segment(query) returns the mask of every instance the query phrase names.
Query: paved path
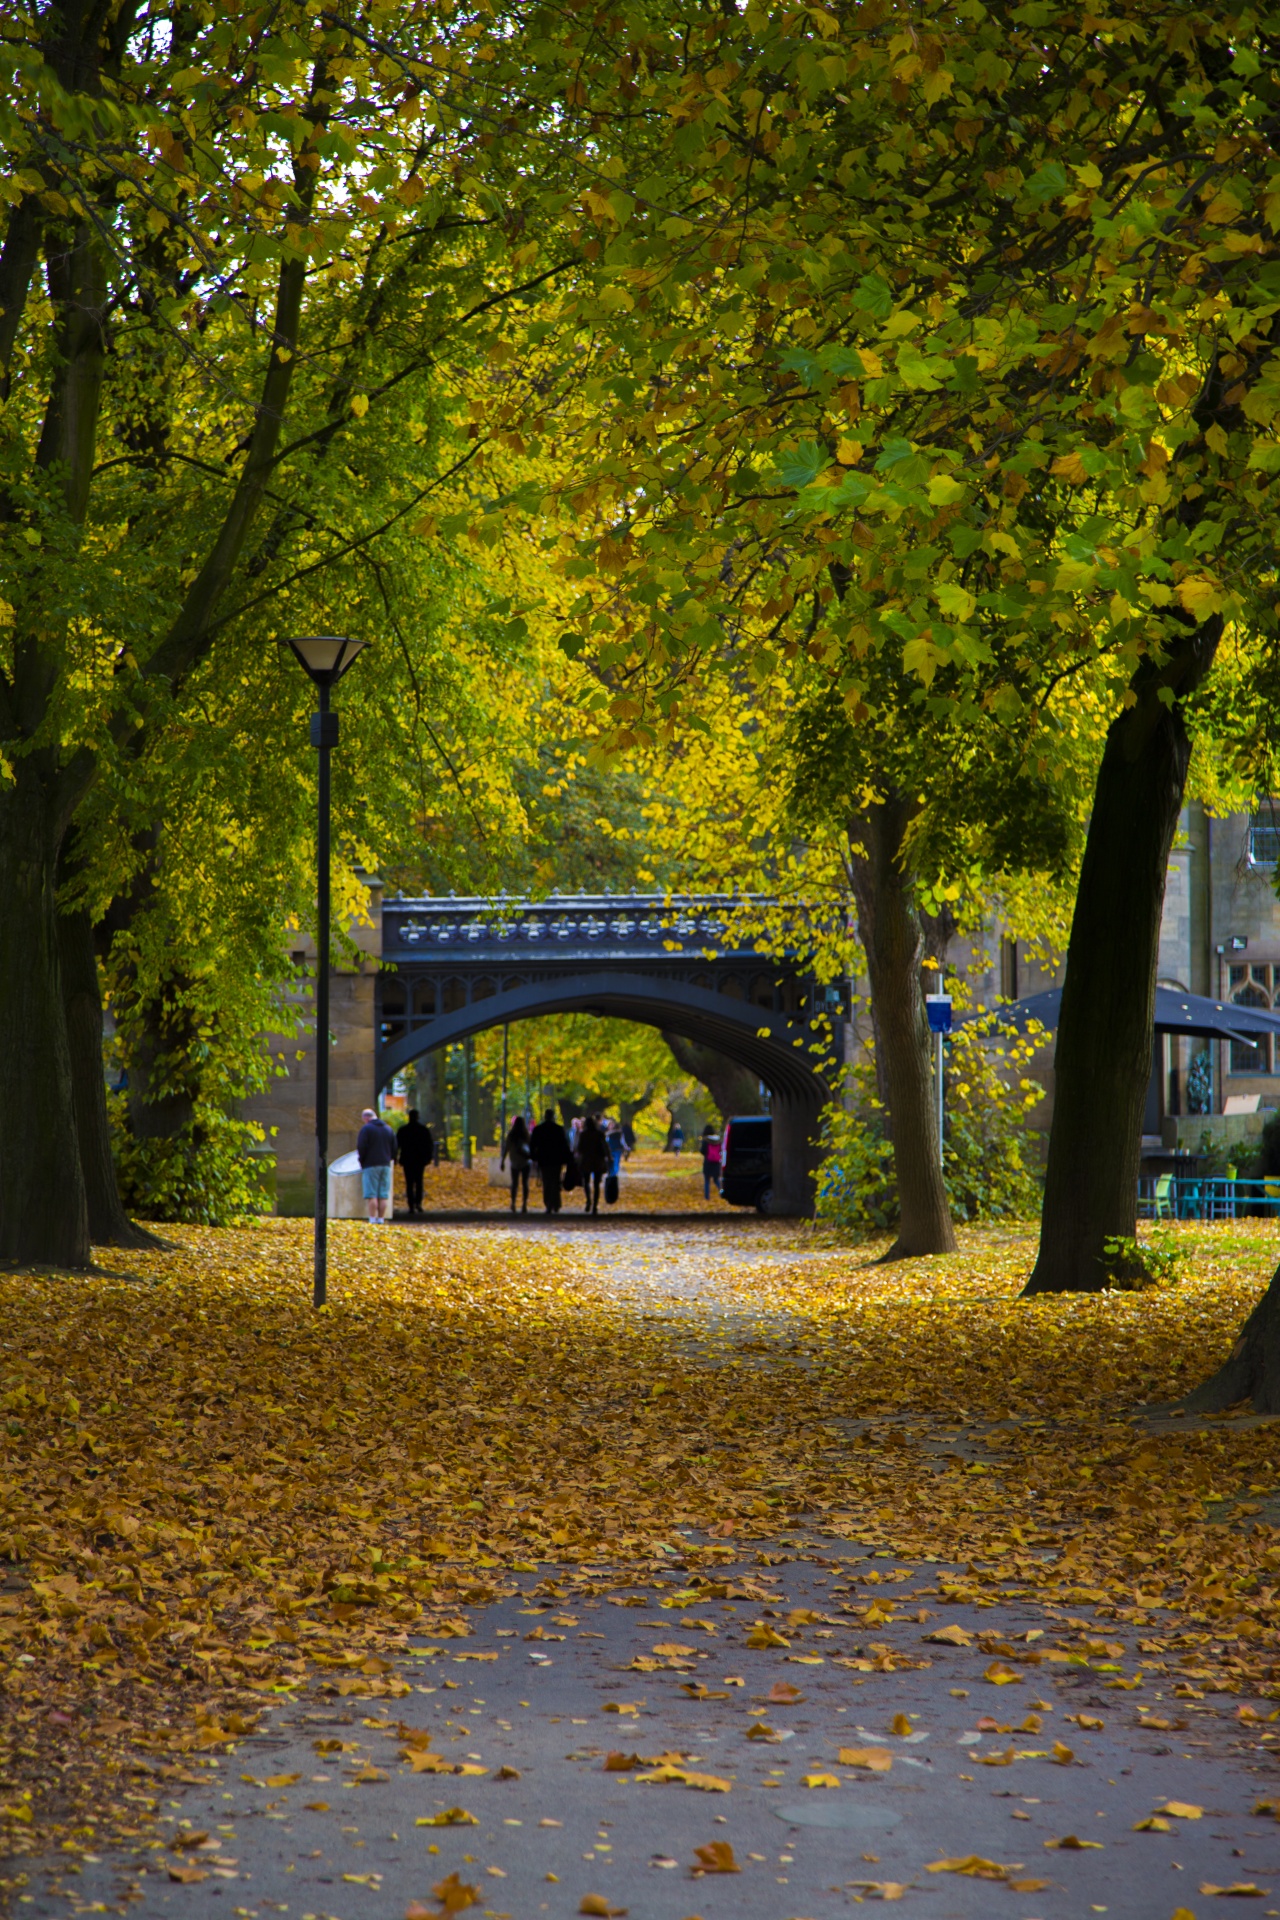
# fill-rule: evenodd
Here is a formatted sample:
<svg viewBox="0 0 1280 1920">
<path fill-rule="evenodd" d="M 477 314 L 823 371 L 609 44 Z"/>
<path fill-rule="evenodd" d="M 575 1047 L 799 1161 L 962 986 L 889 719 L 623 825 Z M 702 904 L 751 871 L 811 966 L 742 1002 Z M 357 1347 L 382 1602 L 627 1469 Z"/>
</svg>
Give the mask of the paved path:
<svg viewBox="0 0 1280 1920">
<path fill-rule="evenodd" d="M 19 1912 L 38 1916 L 113 1909 L 182 1920 L 244 1920 L 284 1912 L 293 1920 L 397 1920 L 413 1907 L 530 1920 L 627 1911 L 633 1920 L 830 1920 L 865 1899 L 888 1898 L 933 1920 L 1077 1920 L 1097 1913 L 1138 1920 L 1219 1912 L 1222 1888 L 1252 1884 L 1244 1911 L 1280 1916 L 1280 1825 L 1252 1809 L 1280 1792 L 1266 1701 L 1196 1696 L 1154 1670 L 1132 1691 L 1149 1628 L 1116 1630 L 1017 1600 L 994 1607 L 955 1604 L 938 1592 L 943 1566 L 900 1563 L 869 1542 L 806 1534 L 710 1563 L 706 1541 L 684 1534 L 641 1585 L 605 1565 L 521 1575 L 499 1604 L 471 1611 L 468 1638 L 409 1639 L 388 1676 L 327 1682 L 271 1710 L 235 1753 L 138 1784 L 155 1795 L 162 1826 L 138 1851 L 34 1875 Z M 661 1239 L 599 1229 L 600 1285 L 670 1319 L 677 1341 L 705 1334 L 704 1239 L 692 1227 Z M 734 1259 L 773 1261 L 784 1246 L 764 1236 Z M 926 1638 L 950 1626 L 960 1646 Z"/>
<path fill-rule="evenodd" d="M 1200 1886 L 1252 1882 L 1273 1891 L 1250 1910 L 1280 1910 L 1280 1828 L 1251 1812 L 1259 1794 L 1277 1792 L 1274 1764 L 1236 1720 L 1238 1700 L 1190 1701 L 1144 1689 L 1145 1716 L 1110 1682 L 1115 1667 L 1131 1672 L 1137 1635 L 1108 1631 L 1090 1666 L 1034 1657 L 1080 1639 L 1028 1605 L 985 1610 L 939 1603 L 936 1567 L 909 1567 L 829 1539 L 767 1567 L 756 1554 L 710 1575 L 688 1603 L 675 1565 L 647 1589 L 614 1584 L 594 1569 L 556 1600 L 526 1576 L 522 1593 L 476 1614 L 470 1640 L 414 1640 L 399 1669 L 412 1690 L 395 1699 L 315 1692 L 272 1713 L 261 1732 L 180 1796 L 165 1787 L 163 1841 L 40 1887 L 25 1910 L 42 1916 L 130 1903 L 136 1912 L 195 1920 L 287 1912 L 293 1920 L 400 1916 L 455 1874 L 489 1915 L 569 1920 L 590 1896 L 639 1920 L 829 1920 L 889 1882 L 931 1920 L 1059 1920 L 1101 1912 L 1136 1920 L 1218 1909 Z M 741 1872 L 696 1875 L 698 1850 L 728 1843 Z M 1001 1881 L 928 1867 L 976 1855 L 1004 1870 Z M 926 1642 L 923 1635 L 953 1623 L 987 1640 L 964 1649 Z M 666 1765 L 728 1784 L 728 1790 L 642 1778 Z M 412 1770 L 423 1731 L 434 1754 L 472 1774 Z M 887 1594 L 897 1602 L 896 1622 L 867 1629 L 861 1611 Z M 1202 1809 L 1201 1817 L 1164 1814 L 1165 1830 L 1132 1830 L 1169 1801 Z M 762 1621 L 791 1641 L 790 1648 L 749 1648 L 750 1623 Z M 892 1764 L 874 1773 L 841 1759 L 842 1752 L 881 1748 Z M 998 1687 L 983 1676 L 995 1661 L 1019 1676 Z M 623 1773 L 605 1770 L 609 1752 L 642 1759 Z M 825 1616 L 831 1624 L 788 1622 L 796 1609 Z M 866 1672 L 834 1662 L 859 1659 L 891 1669 Z M 913 1729 L 905 1739 L 889 1730 L 902 1714 Z M 466 1824 L 431 1824 L 458 1808 Z"/>
</svg>

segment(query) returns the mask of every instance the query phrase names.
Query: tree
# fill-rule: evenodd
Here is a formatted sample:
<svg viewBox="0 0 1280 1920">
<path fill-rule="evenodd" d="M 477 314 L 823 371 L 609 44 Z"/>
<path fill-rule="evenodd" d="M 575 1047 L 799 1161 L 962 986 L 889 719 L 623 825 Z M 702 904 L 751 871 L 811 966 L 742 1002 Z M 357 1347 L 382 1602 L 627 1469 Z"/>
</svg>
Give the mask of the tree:
<svg viewBox="0 0 1280 1920">
<path fill-rule="evenodd" d="M 51 0 L 5 21 L 0 106 L 8 210 L 0 256 L 0 376 L 7 405 L 0 450 L 0 540 L 6 583 L 0 655 L 0 1257 L 81 1265 L 89 1255 L 89 1218 L 77 1125 L 100 1126 L 97 1103 L 76 1100 L 60 976 L 59 870 L 69 834 L 99 789 L 129 785 L 204 673 L 221 685 L 236 646 L 261 648 L 262 622 L 289 616 L 288 589 L 356 574 L 378 595 L 377 543 L 397 527 L 449 536 L 477 519 L 457 487 L 494 449 L 480 417 L 506 431 L 547 369 L 535 358 L 507 371 L 494 324 L 508 304 L 535 301 L 568 257 L 548 255 L 551 153 L 451 109 L 465 26 L 450 9 L 382 8 L 376 30 L 295 2 L 271 11 L 125 5 L 82 10 Z M 363 470 L 392 427 L 406 456 L 391 487 L 365 489 Z M 458 430 L 443 469 L 434 465 L 442 419 Z M 81 836 L 77 864 L 97 856 Z"/>
<path fill-rule="evenodd" d="M 1231 619 L 1271 646 L 1280 361 L 1271 340 L 1280 282 L 1272 47 L 1253 15 L 1131 0 L 1107 16 L 974 1 L 921 19 L 907 6 L 829 6 L 779 17 L 753 6 L 706 21 L 648 75 L 647 103 L 672 115 L 671 163 L 650 204 L 589 206 L 605 264 L 594 323 L 641 393 L 595 426 L 597 511 L 609 517 L 604 569 L 589 574 L 583 540 L 575 643 L 607 651 L 619 683 L 610 703 L 619 742 L 676 728 L 690 683 L 725 670 L 766 683 L 806 656 L 860 725 L 871 710 L 876 660 L 894 657 L 925 692 L 924 712 L 1004 729 L 1013 771 L 1052 783 L 1074 775 L 1075 714 L 1099 709 L 1110 727 L 1094 794 L 1058 1048 L 1058 1105 L 1035 1290 L 1101 1286 L 1103 1239 L 1133 1229 L 1141 1093 L 1150 1067 L 1151 1001 L 1166 857 L 1187 773 L 1190 709 Z"/>
</svg>

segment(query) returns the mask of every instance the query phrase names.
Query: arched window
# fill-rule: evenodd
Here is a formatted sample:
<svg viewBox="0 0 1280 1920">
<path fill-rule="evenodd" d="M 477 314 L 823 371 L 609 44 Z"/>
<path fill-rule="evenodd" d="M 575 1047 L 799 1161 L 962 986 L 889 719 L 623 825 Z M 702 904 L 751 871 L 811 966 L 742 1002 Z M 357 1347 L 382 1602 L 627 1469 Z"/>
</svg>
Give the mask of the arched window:
<svg viewBox="0 0 1280 1920">
<path fill-rule="evenodd" d="M 1273 1004 L 1274 977 L 1280 970 L 1265 964 L 1233 966 L 1230 970 L 1230 997 L 1233 1003 L 1245 1007 L 1270 1010 Z M 1229 1071 L 1233 1074 L 1264 1075 L 1272 1072 L 1272 1042 L 1269 1036 L 1260 1036 L 1256 1044 L 1234 1039 L 1230 1044 L 1230 1060 Z"/>
</svg>

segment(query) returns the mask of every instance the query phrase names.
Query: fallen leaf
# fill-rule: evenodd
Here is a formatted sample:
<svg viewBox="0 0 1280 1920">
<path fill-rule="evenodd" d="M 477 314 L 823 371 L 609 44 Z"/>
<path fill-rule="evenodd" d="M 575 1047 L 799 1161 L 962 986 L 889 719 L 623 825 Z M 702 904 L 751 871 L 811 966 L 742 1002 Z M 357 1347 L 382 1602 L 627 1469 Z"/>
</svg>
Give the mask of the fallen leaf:
<svg viewBox="0 0 1280 1920">
<path fill-rule="evenodd" d="M 330 1810 L 330 1803 L 323 1801 L 311 1801 L 303 1803 L 306 1810 L 320 1812 Z"/>
<path fill-rule="evenodd" d="M 210 1839 L 208 1830 L 186 1830 L 175 1835 L 168 1843 L 170 1850 L 179 1852 L 196 1848 L 202 1846 Z"/>
<path fill-rule="evenodd" d="M 1236 1882 L 1228 1885 L 1217 1885 L 1205 1882 L 1200 1884 L 1199 1890 L 1201 1894 L 1213 1896 L 1266 1897 L 1268 1890 L 1251 1883 Z"/>
<path fill-rule="evenodd" d="M 418 1817 L 414 1824 L 420 1827 L 444 1827 L 462 1825 L 479 1825 L 478 1818 L 460 1807 L 453 1807 L 435 1815 Z"/>
<path fill-rule="evenodd" d="M 201 1868 L 176 1864 L 169 1864 L 167 1870 L 169 1880 L 181 1884 L 197 1884 L 209 1877 L 208 1870 Z"/>
<path fill-rule="evenodd" d="M 841 1748 L 838 1753 L 838 1761 L 844 1765 L 873 1772 L 890 1772 L 893 1763 L 891 1751 L 878 1747 L 866 1748 Z"/>
<path fill-rule="evenodd" d="M 626 1916 L 628 1908 L 612 1905 L 604 1896 L 596 1894 L 587 1894 L 582 1897 L 578 1909 L 580 1915 L 597 1917 L 597 1920 L 613 1920 L 619 1916 Z"/>
<path fill-rule="evenodd" d="M 851 1887 L 863 1891 L 869 1898 L 887 1901 L 902 1900 L 912 1883 L 901 1883 L 886 1881 L 854 1880 L 847 1884 Z"/>
<path fill-rule="evenodd" d="M 519 1780 L 522 1776 L 521 1771 L 505 1764 L 500 1766 L 494 1776 L 495 1780 Z"/>
<path fill-rule="evenodd" d="M 931 1873 L 949 1872 L 972 1877 L 993 1880 L 1004 1880 L 1010 1869 L 983 1857 L 972 1855 L 948 1858 L 930 1864 L 925 1870 Z"/>
<path fill-rule="evenodd" d="M 691 1771 L 678 1765 L 664 1765 L 635 1776 L 638 1781 L 648 1783 L 677 1783 L 705 1791 L 731 1791 L 732 1781 L 717 1776 Z"/>
<path fill-rule="evenodd" d="M 1070 1851 L 1085 1850 L 1102 1850 L 1104 1843 L 1094 1842 L 1083 1840 L 1073 1834 L 1069 1834 L 1059 1839 L 1052 1839 L 1043 1843 L 1048 1850 L 1066 1850 Z"/>
<path fill-rule="evenodd" d="M 804 1696 L 801 1690 L 788 1681 L 780 1680 L 773 1683 L 766 1698 L 772 1704 L 796 1704 L 804 1700 Z"/>
<path fill-rule="evenodd" d="M 1166 1833 L 1173 1831 L 1171 1824 L 1168 1820 L 1156 1815 L 1152 1815 L 1133 1823 L 1132 1831 L 1152 1831 Z"/>
<path fill-rule="evenodd" d="M 481 1905 L 481 1893 L 473 1884 L 461 1882 L 456 1870 L 432 1887 L 432 1892 L 446 1914 L 463 1911 L 470 1907 Z"/>
<path fill-rule="evenodd" d="M 1168 1800 L 1155 1810 L 1159 1814 L 1169 1815 L 1183 1820 L 1199 1820 L 1203 1814 L 1203 1808 L 1197 1805 L 1176 1800 Z"/>
<path fill-rule="evenodd" d="M 604 1766 L 605 1772 L 626 1772 L 641 1764 L 638 1754 L 619 1751 L 611 1751 L 606 1755 Z"/>
<path fill-rule="evenodd" d="M 766 1625 L 758 1625 L 751 1628 L 746 1638 L 746 1647 L 754 1649 L 789 1648 L 791 1644 L 789 1640 Z"/>
<path fill-rule="evenodd" d="M 1033 1892 L 1043 1890 L 1050 1886 L 1052 1882 L 1042 1878 L 1026 1877 L 1028 1878 L 1008 1878 L 1007 1883 L 1011 1890 L 1021 1892 Z"/>
<path fill-rule="evenodd" d="M 694 1646 L 676 1642 L 666 1642 L 653 1646 L 652 1651 L 655 1655 L 663 1657 L 695 1656 L 699 1650 Z"/>
<path fill-rule="evenodd" d="M 984 1671 L 984 1678 L 993 1685 L 1001 1686 L 1021 1682 L 1024 1677 L 999 1659 L 990 1663 Z"/>
<path fill-rule="evenodd" d="M 724 1874 L 737 1873 L 741 1870 L 735 1858 L 732 1845 L 724 1841 L 715 1841 L 694 1848 L 695 1856 L 699 1864 L 694 1870 L 695 1878 L 705 1874 Z"/>
<path fill-rule="evenodd" d="M 929 1633 L 921 1637 L 925 1642 L 949 1645 L 962 1648 L 970 1646 L 975 1638 L 974 1634 L 957 1624 L 952 1624 Z"/>
<path fill-rule="evenodd" d="M 802 1775 L 802 1784 L 807 1788 L 838 1788 L 841 1784 L 839 1776 L 825 1771 L 817 1771 Z"/>
<path fill-rule="evenodd" d="M 1074 1751 L 1063 1742 L 1055 1740 L 1052 1749 L 1052 1757 L 1055 1762 L 1061 1765 L 1070 1765 L 1074 1760 Z"/>
<path fill-rule="evenodd" d="M 607 1713 L 615 1713 L 625 1715 L 634 1715 L 638 1714 L 643 1703 L 606 1702 L 602 1710 Z"/>
<path fill-rule="evenodd" d="M 1101 1718 L 1085 1713 L 1081 1713 L 1074 1716 L 1070 1715 L 1064 1716 L 1069 1720 L 1074 1719 L 1075 1723 L 1083 1730 L 1103 1730 L 1105 1723 Z"/>
<path fill-rule="evenodd" d="M 913 1729 L 911 1721 L 905 1713 L 899 1712 L 893 1716 L 888 1729 L 890 1733 L 896 1736 L 903 1737 L 912 1733 Z"/>
</svg>

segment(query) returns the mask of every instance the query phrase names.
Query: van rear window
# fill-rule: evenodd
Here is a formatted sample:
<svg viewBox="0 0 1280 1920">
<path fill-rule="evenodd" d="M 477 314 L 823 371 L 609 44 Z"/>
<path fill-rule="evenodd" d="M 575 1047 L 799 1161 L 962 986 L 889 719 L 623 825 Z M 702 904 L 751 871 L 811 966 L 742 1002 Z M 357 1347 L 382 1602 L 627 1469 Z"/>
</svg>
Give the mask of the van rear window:
<svg viewBox="0 0 1280 1920">
<path fill-rule="evenodd" d="M 761 1149 L 771 1146 L 771 1117 L 734 1117 L 731 1122 L 730 1139 L 730 1151 Z"/>
</svg>

